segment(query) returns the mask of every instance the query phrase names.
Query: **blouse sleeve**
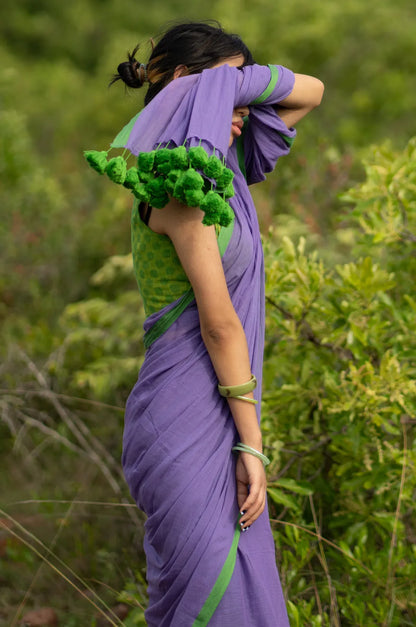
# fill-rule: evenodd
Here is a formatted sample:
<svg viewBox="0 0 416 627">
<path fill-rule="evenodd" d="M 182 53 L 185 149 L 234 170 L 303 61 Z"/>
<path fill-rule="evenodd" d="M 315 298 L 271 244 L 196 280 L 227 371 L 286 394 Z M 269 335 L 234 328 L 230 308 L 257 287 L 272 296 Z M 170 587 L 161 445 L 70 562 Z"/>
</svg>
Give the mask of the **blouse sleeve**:
<svg viewBox="0 0 416 627">
<path fill-rule="evenodd" d="M 288 128 L 276 112 L 274 106 L 287 97 L 293 89 L 295 79 L 293 71 L 279 65 L 263 66 L 268 73 L 269 81 L 261 94 L 249 102 L 250 113 L 238 142 L 238 146 L 240 167 L 244 167 L 248 184 L 256 183 L 265 179 L 265 174 L 273 170 L 279 157 L 288 154 L 296 135 L 296 129 Z M 245 101 L 248 97 L 244 92 L 244 80 L 242 81 L 240 97 Z"/>
</svg>

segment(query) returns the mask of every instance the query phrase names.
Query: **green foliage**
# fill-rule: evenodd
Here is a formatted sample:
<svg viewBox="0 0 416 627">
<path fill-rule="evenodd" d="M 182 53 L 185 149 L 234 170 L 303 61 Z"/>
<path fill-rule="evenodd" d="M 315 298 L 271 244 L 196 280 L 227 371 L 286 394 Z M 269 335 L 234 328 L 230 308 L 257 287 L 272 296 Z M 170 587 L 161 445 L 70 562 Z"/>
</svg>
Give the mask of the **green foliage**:
<svg viewBox="0 0 416 627">
<path fill-rule="evenodd" d="M 64 339 L 55 358 L 49 361 L 49 370 L 54 373 L 60 385 L 67 387 L 78 394 L 91 395 L 100 400 L 122 402 L 135 382 L 143 357 L 142 333 L 141 328 L 144 318 L 144 309 L 134 279 L 131 254 L 124 256 L 113 256 L 92 276 L 91 283 L 101 289 L 103 295 L 68 305 L 61 316 L 60 323 Z"/>
<path fill-rule="evenodd" d="M 47 299 L 49 294 L 57 291 L 60 280 L 65 268 L 65 258 L 59 269 L 53 262 L 64 248 L 71 249 L 72 243 L 67 241 L 66 230 L 71 228 L 72 217 L 67 213 L 67 202 L 59 182 L 37 162 L 24 117 L 15 111 L 7 110 L 0 113 L 0 172 L 3 184 L 0 190 L 0 245 L 2 250 L 3 270 L 0 285 L 0 316 L 5 316 L 9 307 L 26 307 L 32 299 L 43 298 Z M 42 245 L 42 257 L 36 253 Z"/>
<path fill-rule="evenodd" d="M 348 219 L 355 235 L 353 251 L 358 261 L 326 267 L 315 250 L 307 252 L 304 237 L 296 245 L 286 236 L 275 249 L 273 233 L 267 250 L 267 295 L 268 307 L 264 406 L 267 453 L 273 456 L 269 493 L 278 523 L 275 530 L 293 624 L 399 625 L 412 624 L 416 617 L 416 598 L 410 581 L 416 576 L 416 559 L 412 549 L 415 481 L 414 466 L 416 459 L 412 429 L 416 413 L 416 353 L 413 288 L 409 265 L 413 254 L 416 210 L 414 176 L 414 139 L 403 153 L 374 149 L 366 165 L 367 179 L 342 197 L 357 204 Z M 322 623 L 312 623 L 311 613 L 320 615 Z M 315 590 L 316 604 L 306 591 L 312 586 Z M 395 216 L 389 221 L 378 216 Z"/>
<path fill-rule="evenodd" d="M 128 582 L 124 590 L 119 595 L 118 600 L 133 607 L 124 623 L 125 627 L 146 627 L 146 622 L 144 616 L 144 609 L 147 605 L 146 584 L 145 576 L 141 572 L 135 571 L 135 580 Z"/>
<path fill-rule="evenodd" d="M 406 151 L 398 154 L 393 151 L 390 143 L 375 149 L 366 165 L 366 180 L 360 185 L 341 196 L 342 201 L 356 204 L 351 215 L 357 219 L 365 234 L 371 237 L 374 243 L 397 244 L 404 242 L 415 242 L 416 216 L 416 138 L 409 141 Z"/>
</svg>

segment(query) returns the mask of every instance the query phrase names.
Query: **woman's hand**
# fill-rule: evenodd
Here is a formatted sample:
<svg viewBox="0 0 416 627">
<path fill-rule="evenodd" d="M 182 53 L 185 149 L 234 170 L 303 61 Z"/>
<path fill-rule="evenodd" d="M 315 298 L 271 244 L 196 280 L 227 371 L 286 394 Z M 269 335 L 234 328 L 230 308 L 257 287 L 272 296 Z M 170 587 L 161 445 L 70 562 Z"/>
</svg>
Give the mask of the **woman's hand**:
<svg viewBox="0 0 416 627">
<path fill-rule="evenodd" d="M 236 466 L 237 494 L 237 498 L 240 511 L 245 512 L 241 518 L 240 523 L 243 529 L 252 524 L 260 515 L 264 510 L 266 502 L 266 492 L 267 484 L 265 470 L 262 461 L 248 453 L 240 452 Z"/>
</svg>

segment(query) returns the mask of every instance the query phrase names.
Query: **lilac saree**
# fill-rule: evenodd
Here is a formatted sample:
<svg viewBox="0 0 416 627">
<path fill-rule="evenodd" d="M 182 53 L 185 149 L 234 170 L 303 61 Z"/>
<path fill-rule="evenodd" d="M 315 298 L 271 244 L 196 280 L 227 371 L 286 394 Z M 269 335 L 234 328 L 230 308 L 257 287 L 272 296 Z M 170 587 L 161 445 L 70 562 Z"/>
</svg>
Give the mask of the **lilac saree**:
<svg viewBox="0 0 416 627">
<path fill-rule="evenodd" d="M 146 617 L 149 627 L 289 627 L 288 619 L 275 561 L 274 545 L 267 509 L 245 534 L 239 531 L 235 476 L 235 456 L 230 452 L 238 437 L 227 402 L 218 392 L 216 375 L 201 337 L 197 307 L 192 297 L 184 310 L 149 346 L 137 382 L 127 402 L 123 446 L 123 466 L 127 482 L 138 507 L 146 513 L 145 539 L 149 601 Z M 235 196 L 229 201 L 235 216 L 231 237 L 222 256 L 224 272 L 233 304 L 245 330 L 253 372 L 259 383 L 254 396 L 260 401 L 264 334 L 264 280 L 263 257 L 257 216 L 247 184 L 263 180 L 265 172 L 272 170 L 278 158 L 289 151 L 295 132 L 284 125 L 271 106 L 286 97 L 293 88 L 293 73 L 280 66 L 255 66 L 239 69 L 225 66 L 173 81 L 119 134 L 113 145 L 125 145 L 135 154 L 171 142 L 175 145 L 203 145 L 211 153 L 215 148 L 234 172 Z M 239 105 L 250 105 L 250 116 L 238 151 L 236 142 L 228 148 L 233 107 Z M 144 328 L 147 333 L 178 304 L 172 303 L 147 318 Z"/>
</svg>

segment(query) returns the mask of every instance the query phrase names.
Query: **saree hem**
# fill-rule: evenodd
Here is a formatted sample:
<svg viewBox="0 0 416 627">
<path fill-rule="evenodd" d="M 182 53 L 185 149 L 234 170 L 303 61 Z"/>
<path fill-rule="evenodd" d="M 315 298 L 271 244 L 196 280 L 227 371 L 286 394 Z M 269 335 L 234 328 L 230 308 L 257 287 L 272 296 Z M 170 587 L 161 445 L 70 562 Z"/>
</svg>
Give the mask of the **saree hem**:
<svg viewBox="0 0 416 627">
<path fill-rule="evenodd" d="M 192 627 L 206 627 L 213 615 L 224 595 L 230 582 L 234 571 L 236 560 L 238 545 L 241 534 L 240 524 L 238 523 L 235 530 L 231 547 L 220 573 L 212 588 L 210 593 L 193 624 Z"/>
</svg>

